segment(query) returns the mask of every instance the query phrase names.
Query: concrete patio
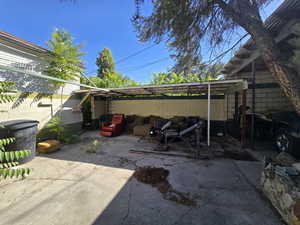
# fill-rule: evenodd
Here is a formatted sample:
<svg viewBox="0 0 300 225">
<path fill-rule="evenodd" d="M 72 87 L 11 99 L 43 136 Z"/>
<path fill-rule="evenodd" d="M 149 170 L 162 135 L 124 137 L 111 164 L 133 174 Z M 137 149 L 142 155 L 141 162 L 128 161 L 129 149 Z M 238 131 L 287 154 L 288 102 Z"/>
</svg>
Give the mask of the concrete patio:
<svg viewBox="0 0 300 225">
<path fill-rule="evenodd" d="M 190 224 L 213 225 L 278 225 L 282 223 L 277 214 L 260 192 L 259 184 L 261 169 L 261 162 L 239 161 L 229 159 L 197 160 L 180 157 L 130 153 L 130 149 L 152 149 L 154 144 L 149 141 L 126 135 L 113 138 L 100 138 L 96 132 L 90 132 L 83 134 L 81 143 L 65 146 L 58 152 L 46 155 L 40 155 L 25 166 L 34 168 L 34 172 L 24 180 L 9 180 L 0 182 L 0 205 L 1 225 L 115 225 L 119 224 L 130 225 L 185 225 Z M 174 189 L 183 193 L 188 193 L 196 202 L 197 206 L 189 206 L 165 199 L 157 189 L 148 184 L 141 183 L 132 176 L 136 167 L 144 166 L 162 167 L 170 171 L 168 180 Z M 96 153 L 86 153 L 87 148 L 93 137 L 99 138 L 101 143 Z"/>
</svg>

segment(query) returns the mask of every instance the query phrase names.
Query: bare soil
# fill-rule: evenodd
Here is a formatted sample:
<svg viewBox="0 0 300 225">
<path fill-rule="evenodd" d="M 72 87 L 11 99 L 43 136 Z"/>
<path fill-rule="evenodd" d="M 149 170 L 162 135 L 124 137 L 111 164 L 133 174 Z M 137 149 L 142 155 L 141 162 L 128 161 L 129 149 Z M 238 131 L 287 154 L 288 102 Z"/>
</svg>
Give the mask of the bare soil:
<svg viewBox="0 0 300 225">
<path fill-rule="evenodd" d="M 247 161 L 257 161 L 257 159 L 255 159 L 252 155 L 245 151 L 230 151 L 226 150 L 228 151 L 224 151 L 224 158 L 228 158 L 236 160 Z"/>
<path fill-rule="evenodd" d="M 177 203 L 190 206 L 196 206 L 196 201 L 190 198 L 189 194 L 180 192 L 174 189 L 168 181 L 167 178 L 169 174 L 169 171 L 163 168 L 145 167 L 141 167 L 137 168 L 133 175 L 138 181 L 148 184 L 158 189 L 159 193 L 160 191 L 165 199 L 176 202 Z"/>
</svg>

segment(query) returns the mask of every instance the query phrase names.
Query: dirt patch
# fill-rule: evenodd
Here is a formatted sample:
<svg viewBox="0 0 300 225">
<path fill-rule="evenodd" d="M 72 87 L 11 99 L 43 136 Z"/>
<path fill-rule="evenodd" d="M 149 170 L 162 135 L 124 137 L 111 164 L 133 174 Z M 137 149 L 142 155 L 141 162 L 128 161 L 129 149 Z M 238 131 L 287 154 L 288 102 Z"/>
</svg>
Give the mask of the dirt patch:
<svg viewBox="0 0 300 225">
<path fill-rule="evenodd" d="M 213 139 L 214 141 L 220 145 L 223 150 L 223 155 L 222 153 L 221 157 L 228 158 L 236 160 L 247 161 L 257 161 L 251 154 L 243 149 L 242 148 L 241 143 L 236 139 L 232 137 L 228 136 L 224 137 L 220 137 Z"/>
<path fill-rule="evenodd" d="M 159 151 L 166 152 L 170 150 L 170 146 L 168 145 L 160 144 L 156 146 L 153 150 L 155 151 Z"/>
<path fill-rule="evenodd" d="M 168 175 L 169 175 L 169 171 L 163 168 L 144 167 L 141 167 L 137 168 L 134 174 L 134 177 L 138 180 L 144 183 L 154 185 L 163 182 L 165 182 Z"/>
<path fill-rule="evenodd" d="M 256 161 L 258 160 L 254 158 L 251 154 L 246 151 L 224 151 L 224 158 L 228 158 L 236 160 L 247 161 Z"/>
<path fill-rule="evenodd" d="M 149 184 L 158 189 L 162 194 L 164 198 L 165 199 L 176 202 L 180 204 L 191 206 L 196 206 L 196 201 L 190 198 L 189 194 L 180 192 L 174 189 L 168 181 L 167 178 L 169 174 L 169 171 L 163 168 L 144 167 L 140 167 L 138 168 L 137 168 L 133 175 L 137 180 L 144 183 Z"/>
</svg>

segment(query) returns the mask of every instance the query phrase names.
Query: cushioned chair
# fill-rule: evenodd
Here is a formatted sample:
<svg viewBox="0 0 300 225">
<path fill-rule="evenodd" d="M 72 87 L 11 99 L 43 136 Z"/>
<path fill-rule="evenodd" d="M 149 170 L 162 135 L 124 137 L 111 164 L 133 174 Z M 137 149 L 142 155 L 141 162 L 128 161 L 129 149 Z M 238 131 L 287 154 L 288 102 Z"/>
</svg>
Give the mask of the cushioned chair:
<svg viewBox="0 0 300 225">
<path fill-rule="evenodd" d="M 103 136 L 107 136 L 107 137 L 119 135 L 123 130 L 124 128 L 124 115 L 120 114 L 115 114 L 114 116 L 113 114 L 112 121 L 110 122 L 106 122 L 102 123 L 100 134 Z"/>
</svg>

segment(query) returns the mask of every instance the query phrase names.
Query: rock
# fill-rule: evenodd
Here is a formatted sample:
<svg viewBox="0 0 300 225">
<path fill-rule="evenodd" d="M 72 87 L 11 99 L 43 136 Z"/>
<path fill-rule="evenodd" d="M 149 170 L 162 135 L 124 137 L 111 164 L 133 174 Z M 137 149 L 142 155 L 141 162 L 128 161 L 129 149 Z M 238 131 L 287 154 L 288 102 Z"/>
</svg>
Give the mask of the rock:
<svg viewBox="0 0 300 225">
<path fill-rule="evenodd" d="M 288 167 L 293 165 L 293 164 L 297 162 L 295 158 L 289 154 L 284 152 L 282 152 L 276 156 L 275 161 L 277 163 L 283 166 L 288 166 Z"/>
<path fill-rule="evenodd" d="M 294 204 L 293 209 L 294 215 L 298 218 L 296 219 L 300 219 L 300 201 L 297 201 L 295 205 Z"/>
<path fill-rule="evenodd" d="M 61 146 L 61 143 L 57 140 L 46 140 L 48 141 L 41 142 L 37 144 L 38 149 L 37 149 L 39 153 L 49 153 L 54 152 L 59 150 Z"/>
<path fill-rule="evenodd" d="M 291 165 L 293 166 L 292 167 L 296 168 L 300 173 L 300 163 L 295 163 Z"/>
<path fill-rule="evenodd" d="M 274 162 L 270 162 L 268 166 L 264 168 L 261 181 L 264 194 L 268 197 L 271 202 L 280 214 L 285 222 L 290 225 L 300 225 L 300 189 L 298 185 L 295 181 L 299 176 L 291 176 L 285 173 L 284 176 L 280 173 L 272 173 L 272 177 L 270 174 L 274 169 L 274 168 L 278 169 L 279 165 L 274 164 Z M 281 156 L 280 159 L 289 159 L 288 163 L 291 163 L 291 158 L 285 156 Z M 286 167 L 281 167 L 281 169 L 286 169 Z M 288 161 L 284 161 L 285 163 Z"/>
</svg>

